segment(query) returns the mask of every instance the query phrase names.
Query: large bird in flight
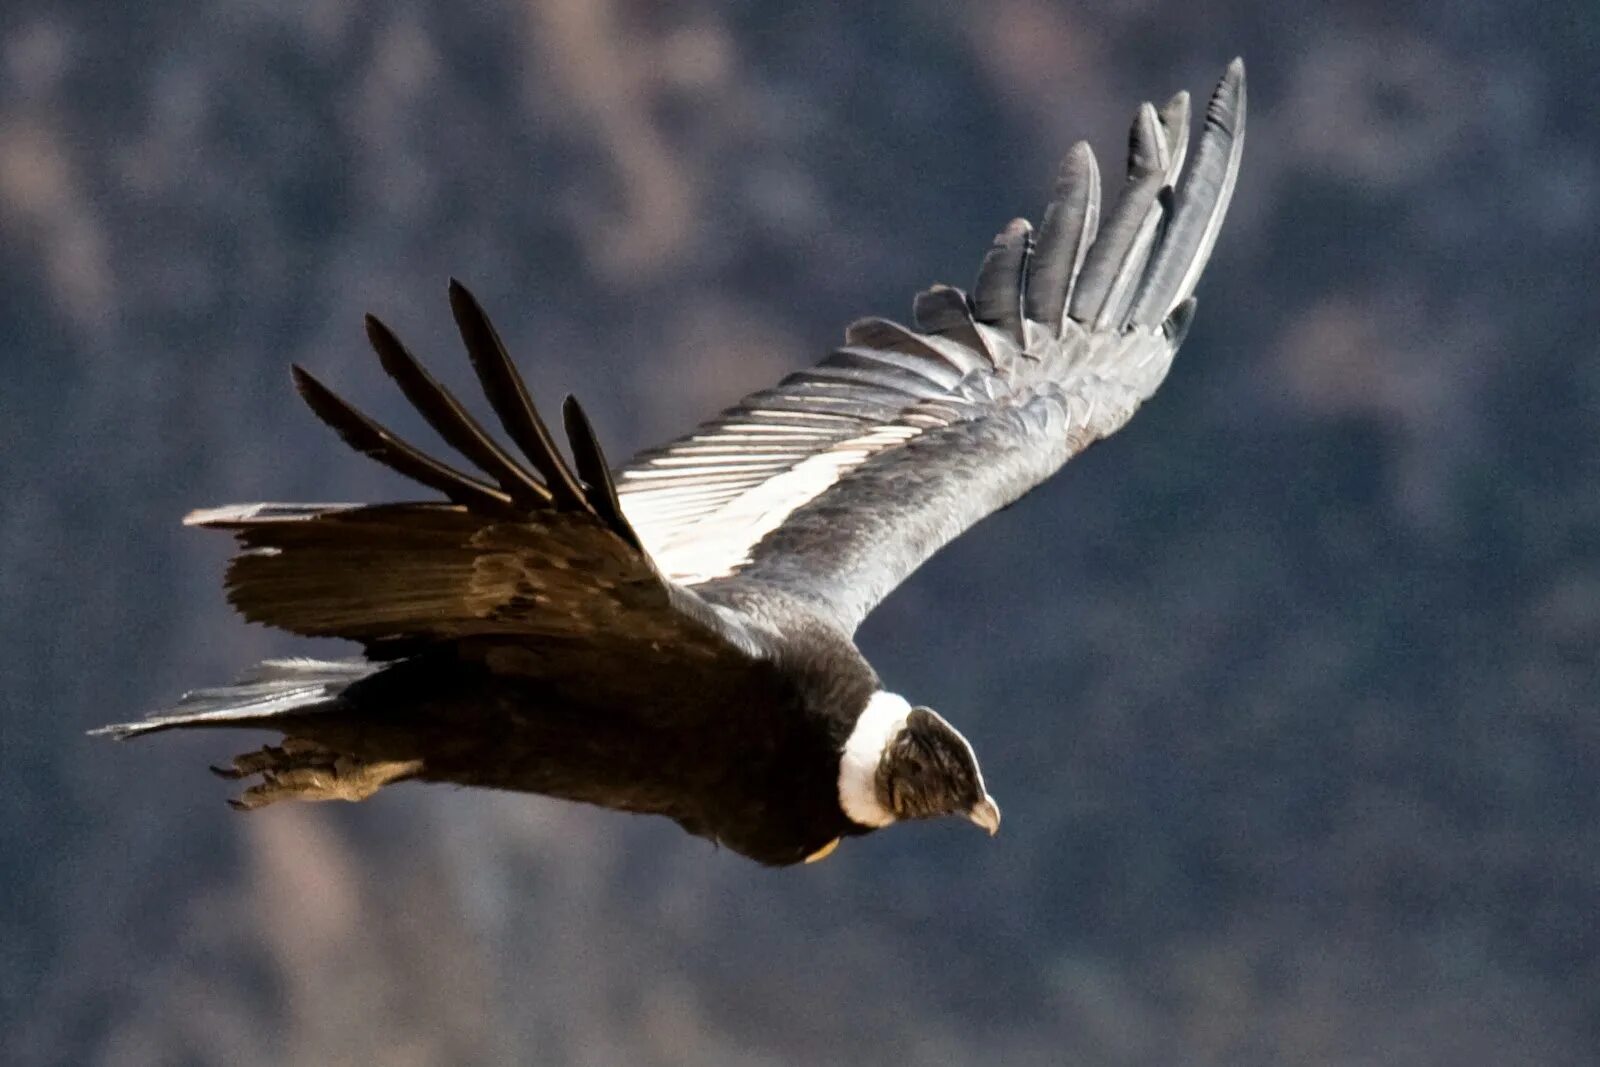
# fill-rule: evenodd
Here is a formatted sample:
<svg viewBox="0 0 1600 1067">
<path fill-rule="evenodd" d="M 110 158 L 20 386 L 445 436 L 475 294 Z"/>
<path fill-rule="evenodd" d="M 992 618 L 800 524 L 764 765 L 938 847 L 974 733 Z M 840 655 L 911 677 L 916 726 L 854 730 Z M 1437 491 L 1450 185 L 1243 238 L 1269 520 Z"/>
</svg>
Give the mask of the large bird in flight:
<svg viewBox="0 0 1600 1067">
<path fill-rule="evenodd" d="M 1087 446 L 1119 429 L 1162 382 L 1195 314 L 1194 288 L 1211 252 L 1236 182 L 1245 125 L 1244 69 L 1235 60 L 1214 92 L 1188 173 L 1180 180 L 1189 139 L 1189 97 L 1138 109 L 1118 203 L 1101 221 L 1098 164 L 1086 143 L 1069 151 L 1038 231 L 1020 219 L 1005 226 L 982 261 L 972 294 L 937 285 L 915 298 L 914 329 L 878 318 L 855 322 L 834 354 L 613 472 L 583 411 L 570 397 L 561 411 L 571 460 L 564 457 L 484 311 L 463 286 L 451 284 L 450 305 L 477 378 L 513 449 L 498 441 L 373 317 L 366 329 L 383 367 L 442 439 L 479 471 L 468 474 L 409 445 L 295 366 L 294 383 L 309 407 L 351 446 L 442 495 L 442 501 L 369 505 L 254 504 L 195 511 L 185 522 L 232 533 L 241 547 L 227 571 L 228 598 L 247 619 L 299 634 L 361 642 L 361 661 L 269 660 L 234 685 L 189 693 L 169 712 L 100 731 L 123 738 L 177 728 L 226 727 L 277 730 L 283 742 L 239 756 L 219 775 L 254 781 L 233 804 L 247 810 L 285 799 L 363 799 L 393 781 L 422 780 L 522 791 L 659 816 L 767 865 L 824 857 L 840 840 L 909 819 L 956 815 L 994 832 L 1001 820 L 968 741 L 938 714 L 885 690 L 851 638 L 864 616 L 930 555 L 986 515 L 1015 501 Z"/>
</svg>

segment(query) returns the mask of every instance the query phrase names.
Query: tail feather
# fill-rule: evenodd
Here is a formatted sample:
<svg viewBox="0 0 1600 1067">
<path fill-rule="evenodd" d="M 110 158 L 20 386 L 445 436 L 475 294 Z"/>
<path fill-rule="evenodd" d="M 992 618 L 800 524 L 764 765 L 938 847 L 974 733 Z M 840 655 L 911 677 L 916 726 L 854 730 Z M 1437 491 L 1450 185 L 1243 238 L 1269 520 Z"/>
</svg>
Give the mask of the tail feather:
<svg viewBox="0 0 1600 1067">
<path fill-rule="evenodd" d="M 271 727 L 276 719 L 288 713 L 314 712 L 336 700 L 346 687 L 372 673 L 379 666 L 361 660 L 330 661 L 296 658 L 263 661 L 232 685 L 194 690 L 182 696 L 176 706 L 135 722 L 112 724 L 90 731 L 93 736 L 108 736 L 121 740 L 177 728 L 232 728 Z"/>
</svg>

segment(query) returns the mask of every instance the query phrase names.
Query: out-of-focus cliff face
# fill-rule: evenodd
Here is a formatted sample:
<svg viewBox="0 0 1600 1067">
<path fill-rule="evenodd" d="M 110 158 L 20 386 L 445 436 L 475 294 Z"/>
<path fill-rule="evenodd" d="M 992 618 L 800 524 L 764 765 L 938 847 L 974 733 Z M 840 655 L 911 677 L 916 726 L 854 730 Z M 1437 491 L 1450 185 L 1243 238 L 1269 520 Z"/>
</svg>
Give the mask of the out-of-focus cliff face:
<svg viewBox="0 0 1600 1067">
<path fill-rule="evenodd" d="M 20 0 L 0 15 L 0 674 L 1 1020 L 9 1063 L 1587 1063 L 1600 1039 L 1600 708 L 1600 377 L 1596 231 L 1600 231 L 1600 10 L 1590 0 L 1391 6 L 1144 3 L 794 6 L 630 3 L 62 5 Z M 853 316 L 903 312 L 927 282 L 968 283 L 992 233 L 1012 215 L 1038 213 L 1060 154 L 1088 135 L 1113 174 L 1135 102 L 1206 87 L 1236 51 L 1251 63 L 1251 124 L 1243 178 L 1186 348 L 1167 386 L 1126 431 L 939 557 L 871 619 L 862 642 L 894 687 L 941 708 L 974 739 L 1007 819 L 996 842 L 961 828 L 910 827 L 848 846 L 820 867 L 772 874 L 662 825 L 517 797 L 402 788 L 361 809 L 291 808 L 235 817 L 202 767 L 254 740 L 201 735 L 118 748 L 79 735 L 297 645 L 230 619 L 218 586 L 224 544 L 176 525 L 188 507 L 248 499 L 376 499 L 400 488 L 318 428 L 290 394 L 286 364 L 301 360 L 412 430 L 360 343 L 359 314 L 379 311 L 460 384 L 443 281 L 460 275 L 495 314 L 537 389 L 581 392 L 617 458 L 820 356 Z"/>
</svg>

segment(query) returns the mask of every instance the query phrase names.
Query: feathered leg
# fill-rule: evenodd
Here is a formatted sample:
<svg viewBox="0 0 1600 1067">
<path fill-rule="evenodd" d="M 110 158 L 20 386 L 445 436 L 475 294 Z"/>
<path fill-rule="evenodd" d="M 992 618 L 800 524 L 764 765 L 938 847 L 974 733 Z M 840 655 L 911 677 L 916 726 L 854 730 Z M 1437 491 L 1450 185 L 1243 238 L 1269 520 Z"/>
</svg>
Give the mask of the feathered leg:
<svg viewBox="0 0 1600 1067">
<path fill-rule="evenodd" d="M 321 801 L 338 800 L 357 802 L 366 799 L 384 786 L 416 776 L 423 768 L 423 761 L 366 761 L 342 754 L 313 741 L 290 736 L 281 746 L 270 746 L 235 757 L 230 767 L 212 767 L 212 772 L 227 780 L 240 780 L 259 774 L 262 780 L 228 803 L 237 810 L 250 811 L 283 800 Z"/>
</svg>

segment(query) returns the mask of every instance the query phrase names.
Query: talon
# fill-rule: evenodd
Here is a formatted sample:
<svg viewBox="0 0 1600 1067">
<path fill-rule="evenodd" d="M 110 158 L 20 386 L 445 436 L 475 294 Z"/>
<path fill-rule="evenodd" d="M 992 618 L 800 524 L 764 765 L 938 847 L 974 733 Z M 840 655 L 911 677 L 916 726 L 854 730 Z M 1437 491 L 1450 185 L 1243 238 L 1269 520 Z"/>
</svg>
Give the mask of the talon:
<svg viewBox="0 0 1600 1067">
<path fill-rule="evenodd" d="M 270 784 L 261 784 L 249 788 L 238 798 L 232 802 L 237 810 L 252 811 L 286 798 L 291 795 Z"/>
<path fill-rule="evenodd" d="M 244 777 L 252 774 L 261 773 L 277 764 L 285 758 L 285 750 L 272 746 L 266 746 L 256 751 L 242 754 L 234 758 L 232 763 L 238 777 Z"/>
<path fill-rule="evenodd" d="M 388 784 L 414 776 L 421 771 L 422 761 L 390 761 L 370 763 L 345 755 L 314 741 L 293 737 L 285 739 L 281 746 L 270 746 L 236 757 L 230 766 L 211 766 L 212 773 L 225 780 L 237 780 L 257 774 L 261 780 L 227 803 L 236 810 L 251 811 L 287 799 L 308 801 L 331 800 L 360 801 Z"/>
</svg>

